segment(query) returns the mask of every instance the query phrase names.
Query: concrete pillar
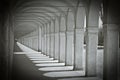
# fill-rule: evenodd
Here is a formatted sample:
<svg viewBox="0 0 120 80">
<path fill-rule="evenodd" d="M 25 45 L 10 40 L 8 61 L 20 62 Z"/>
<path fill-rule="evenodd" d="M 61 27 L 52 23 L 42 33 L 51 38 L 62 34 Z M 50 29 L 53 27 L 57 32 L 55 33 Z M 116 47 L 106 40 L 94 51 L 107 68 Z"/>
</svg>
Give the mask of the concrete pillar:
<svg viewBox="0 0 120 80">
<path fill-rule="evenodd" d="M 31 36 L 29 36 L 29 46 L 31 49 Z"/>
<path fill-rule="evenodd" d="M 54 58 L 54 55 L 55 51 L 54 53 L 55 47 L 55 42 L 54 44 L 55 40 L 55 36 L 54 38 L 55 34 L 54 36 L 55 25 L 55 21 L 53 20 L 51 20 L 51 32 L 50 33 L 51 37 L 50 35 L 51 39 L 51 51 L 50 49 L 51 53 L 50 51 L 51 56 L 50 57 Z"/>
<path fill-rule="evenodd" d="M 66 30 L 66 60 L 65 61 L 66 65 L 68 65 L 73 66 L 74 62 L 74 32 L 75 22 L 74 15 L 70 10 L 69 8 L 68 10 L 67 19 L 67 23 L 66 21 L 67 25 Z"/>
<path fill-rule="evenodd" d="M 55 59 L 58 60 L 60 55 L 59 50 L 59 46 L 60 48 L 59 43 L 59 36 L 60 38 L 59 33 L 59 23 L 60 25 L 59 21 L 59 17 L 58 16 L 55 20 Z"/>
<path fill-rule="evenodd" d="M 120 11 L 119 4 L 116 0 L 114 1 L 109 0 L 109 1 L 104 2 L 104 13 L 103 17 L 104 21 L 103 24 L 104 22 L 104 68 L 103 79 L 106 80 L 119 80 L 120 75 L 119 72 L 119 55 L 120 53 L 118 52 L 119 50 L 119 40 L 120 24 L 120 15 L 119 17 L 120 12 L 118 11 Z"/>
<path fill-rule="evenodd" d="M 48 40 L 48 36 L 47 38 L 48 32 L 48 27 L 46 22 L 45 26 L 46 24 L 46 52 L 45 52 L 47 56 L 48 52 L 47 54 L 48 50 L 47 52 L 48 48 L 48 42 L 47 44 Z"/>
<path fill-rule="evenodd" d="M 118 58 L 118 80 L 120 80 L 120 30 L 119 32 L 119 45 Z"/>
<path fill-rule="evenodd" d="M 49 32 L 48 28 L 49 30 L 48 25 L 46 22 L 46 55 L 48 55 L 49 54 L 48 49 L 49 44 L 48 46 L 48 39 L 49 41 L 48 36 Z"/>
<path fill-rule="evenodd" d="M 35 33 L 36 39 L 36 50 L 39 51 L 39 39 L 38 41 L 39 37 L 38 35 L 39 31 L 38 33 L 38 27 L 36 30 L 36 35 Z"/>
<path fill-rule="evenodd" d="M 47 25 L 47 31 L 48 29 L 47 33 L 48 31 L 47 38 L 47 45 L 48 43 L 47 50 L 47 55 L 50 56 L 50 52 L 51 48 L 50 41 L 51 37 L 50 39 L 50 32 L 51 24 L 50 21 Z"/>
<path fill-rule="evenodd" d="M 47 24 L 45 24 L 45 53 L 47 56 Z"/>
<path fill-rule="evenodd" d="M 42 53 L 44 54 L 45 49 L 44 51 L 45 46 L 44 48 L 45 44 L 44 33 L 45 29 L 44 28 L 46 27 L 42 26 L 42 31 L 41 29 L 42 33 Z"/>
<path fill-rule="evenodd" d="M 5 39 L 6 39 L 6 35 L 3 35 L 5 37 L 3 38 L 4 40 L 3 41 L 5 41 L 5 43 L 3 42 L 4 45 L 7 47 L 4 50 L 7 52 L 8 55 L 4 56 L 3 58 L 7 57 L 7 59 L 8 61 L 7 61 L 4 63 L 4 62 L 1 62 L 1 63 L 4 63 L 3 65 L 5 65 L 6 64 L 6 62 L 9 62 L 7 63 L 9 65 L 7 66 L 8 68 L 6 68 L 6 69 L 8 69 L 8 79 L 11 79 L 12 67 L 13 67 L 13 52 L 14 52 L 14 17 L 12 15 L 9 15 L 9 25 L 7 27 L 9 26 L 9 31 L 7 32 L 8 33 L 7 35 L 9 35 L 9 37 L 7 37 L 8 39 L 7 41 L 8 41 L 8 45 L 6 45 L 6 40 Z M 6 29 L 5 28 L 2 28 L 5 29 L 6 32 Z M 9 50 L 9 52 L 7 52 Z M 5 77 L 3 79 L 5 79 Z M 6 34 L 3 32 L 3 33 Z M 4 27 L 6 27 L 4 26 Z M 8 46 L 8 45 L 10 45 Z M 2 47 L 4 47 L 2 46 Z M 4 68 L 5 69 L 5 67 Z M 2 27 L 3 27 L 3 26 Z M 9 40 L 9 41 L 8 40 Z M 8 49 L 9 48 L 9 49 Z M 8 50 L 7 49 L 8 49 Z M 5 54 L 4 54 L 5 55 Z"/>
<path fill-rule="evenodd" d="M 44 26 L 45 31 L 44 29 L 44 52 L 46 55 L 47 49 L 47 44 L 46 41 L 47 43 L 46 34 L 47 36 L 46 30 L 47 32 L 46 23 Z"/>
<path fill-rule="evenodd" d="M 39 25 L 38 30 L 38 51 L 41 52 L 41 48 L 42 46 L 41 43 L 42 45 L 41 38 L 42 38 L 41 35 L 42 37 L 41 32 L 41 27 Z"/>
<path fill-rule="evenodd" d="M 49 32 L 48 30 L 49 34 L 49 47 L 48 45 L 49 49 L 48 47 L 49 51 L 49 57 L 51 57 L 51 20 L 49 23 Z"/>
<path fill-rule="evenodd" d="M 30 47 L 30 37 L 28 37 L 28 47 Z"/>
<path fill-rule="evenodd" d="M 96 56 L 97 52 L 98 38 L 98 28 L 99 14 L 99 8 L 100 4 L 99 1 L 92 0 L 89 5 L 88 12 L 86 16 L 87 18 L 87 23 L 86 21 L 87 25 L 86 27 L 87 35 L 87 40 L 86 43 L 87 41 L 86 46 L 86 76 L 96 76 Z"/>
<path fill-rule="evenodd" d="M 118 26 L 117 24 L 105 24 L 104 27 L 104 66 L 105 64 L 104 69 L 104 79 L 107 80 L 117 80 L 118 75 L 117 71 L 118 73 L 118 56 L 119 52 L 118 54 L 119 46 L 119 34 L 118 29 L 119 31 Z"/>
<path fill-rule="evenodd" d="M 60 57 L 59 55 L 60 59 L 59 57 L 60 61 L 61 62 L 65 62 L 65 58 L 66 48 L 66 32 L 65 34 L 66 28 L 66 17 L 65 19 L 66 16 L 61 15 L 60 19 L 61 17 L 60 22 Z"/>
<path fill-rule="evenodd" d="M 32 32 L 32 36 L 31 34 L 32 38 L 31 37 L 32 42 L 32 49 L 34 49 L 34 45 L 33 40 L 34 36 L 33 38 L 34 32 Z"/>
<path fill-rule="evenodd" d="M 84 24 L 85 14 L 86 16 L 85 11 L 85 7 L 84 6 L 80 7 L 82 6 L 78 6 L 77 9 L 76 14 L 76 18 L 75 16 L 76 20 L 76 24 L 74 30 L 74 42 L 75 42 L 74 46 L 75 44 L 74 49 L 74 55 L 75 53 L 74 60 L 75 60 L 74 63 L 75 66 L 74 67 L 75 70 L 83 70 L 85 68 L 83 64 L 86 64 L 84 63 L 83 62 L 83 57 L 85 56 L 82 56 L 86 54 L 84 52 L 83 54 L 84 46 Z"/>
</svg>

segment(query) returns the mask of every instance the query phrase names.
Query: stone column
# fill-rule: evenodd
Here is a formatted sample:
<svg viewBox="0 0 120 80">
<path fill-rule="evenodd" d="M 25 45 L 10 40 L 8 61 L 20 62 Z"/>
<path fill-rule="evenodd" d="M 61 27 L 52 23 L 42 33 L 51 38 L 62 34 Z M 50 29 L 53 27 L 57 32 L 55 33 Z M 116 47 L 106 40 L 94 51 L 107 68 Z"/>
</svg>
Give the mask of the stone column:
<svg viewBox="0 0 120 80">
<path fill-rule="evenodd" d="M 119 31 L 118 26 L 117 24 L 104 24 L 104 66 L 105 64 L 104 69 L 104 79 L 107 80 L 117 80 L 118 74 L 117 75 L 118 69 L 118 62 L 117 64 L 118 60 L 118 56 L 119 52 L 118 54 L 119 44 L 119 33 L 118 29 Z"/>
<path fill-rule="evenodd" d="M 47 27 L 47 33 L 46 37 L 47 41 L 47 47 L 46 45 L 47 49 L 47 56 L 49 56 L 49 25 L 48 23 L 46 29 Z"/>
<path fill-rule="evenodd" d="M 67 23 L 66 21 L 67 25 L 66 32 L 66 60 L 65 61 L 66 65 L 68 65 L 73 66 L 74 62 L 74 32 L 75 22 L 74 15 L 70 10 L 69 8 L 68 10 L 67 19 Z"/>
<path fill-rule="evenodd" d="M 76 24 L 74 30 L 74 43 L 75 41 L 74 48 L 74 56 L 75 54 L 74 58 L 75 62 L 74 60 L 74 66 L 75 64 L 74 69 L 77 70 L 81 70 L 85 69 L 85 65 L 82 64 L 85 64 L 85 60 L 82 60 L 85 58 L 83 58 L 85 55 L 85 53 L 83 53 L 84 47 L 84 24 L 85 14 L 86 16 L 85 11 L 85 7 L 83 6 L 78 6 L 77 8 L 76 15 L 75 20 L 76 18 Z"/>
<path fill-rule="evenodd" d="M 42 26 L 42 31 L 41 29 L 42 33 L 42 52 L 44 55 L 44 47 L 45 49 L 44 45 L 45 47 L 44 41 L 45 43 L 44 34 L 45 29 L 44 28 L 46 27 Z"/>
<path fill-rule="evenodd" d="M 119 17 L 120 12 L 118 11 L 120 11 L 119 4 L 116 0 L 114 1 L 108 0 L 110 1 L 104 2 L 104 13 L 103 17 L 104 21 L 104 66 L 103 79 L 106 80 L 119 80 L 120 75 L 118 71 L 119 71 L 119 64 L 120 66 L 118 59 L 119 61 L 119 55 L 120 53 L 118 52 L 119 50 L 119 40 L 120 24 L 120 15 Z"/>
<path fill-rule="evenodd" d="M 65 62 L 65 58 L 66 48 L 66 32 L 65 34 L 66 28 L 66 17 L 65 19 L 66 16 L 61 15 L 60 19 L 61 17 L 60 22 L 60 54 L 59 58 L 60 62 Z"/>
<path fill-rule="evenodd" d="M 59 53 L 60 55 L 59 50 L 59 46 L 60 48 L 59 43 L 59 26 L 60 22 L 59 24 L 59 19 L 60 18 L 56 17 L 55 22 L 55 59 L 58 60 L 59 58 Z"/>
<path fill-rule="evenodd" d="M 51 36 L 51 50 L 50 54 L 51 52 L 51 57 L 54 58 L 54 55 L 55 51 L 54 53 L 55 48 L 54 41 L 55 43 L 54 35 L 55 37 L 54 33 L 55 25 L 54 20 L 51 20 L 51 34 L 50 32 Z"/>
<path fill-rule="evenodd" d="M 45 53 L 47 56 L 47 24 L 45 24 Z"/>
<path fill-rule="evenodd" d="M 41 38 L 41 27 L 39 25 L 38 30 L 38 51 L 41 52 L 41 46 L 42 48 L 41 42 L 42 44 L 41 40 L 42 36 Z"/>
<path fill-rule="evenodd" d="M 29 36 L 29 46 L 31 49 L 31 36 Z"/>
<path fill-rule="evenodd" d="M 50 44 L 50 33 L 51 23 L 49 21 L 48 26 L 48 55 L 50 56 L 51 45 Z"/>
<path fill-rule="evenodd" d="M 46 54 L 47 50 L 47 42 L 46 44 L 47 40 L 47 36 L 46 38 L 47 34 L 47 28 L 45 23 L 44 28 L 45 28 L 44 37 L 44 41 L 45 39 L 44 44 L 45 45 L 44 48 L 45 46 L 44 52 L 46 56 L 47 52 Z"/>
<path fill-rule="evenodd" d="M 49 47 L 48 45 L 49 49 L 49 57 L 51 57 L 51 20 L 49 23 Z"/>
<path fill-rule="evenodd" d="M 97 52 L 98 40 L 98 28 L 99 14 L 99 8 L 100 4 L 99 1 L 92 0 L 90 3 L 89 7 L 88 5 L 89 9 L 88 12 L 86 16 L 87 18 L 87 23 L 86 21 L 87 27 L 86 25 L 87 36 L 86 43 L 87 41 L 86 46 L 86 76 L 96 76 L 96 56 Z"/>
</svg>

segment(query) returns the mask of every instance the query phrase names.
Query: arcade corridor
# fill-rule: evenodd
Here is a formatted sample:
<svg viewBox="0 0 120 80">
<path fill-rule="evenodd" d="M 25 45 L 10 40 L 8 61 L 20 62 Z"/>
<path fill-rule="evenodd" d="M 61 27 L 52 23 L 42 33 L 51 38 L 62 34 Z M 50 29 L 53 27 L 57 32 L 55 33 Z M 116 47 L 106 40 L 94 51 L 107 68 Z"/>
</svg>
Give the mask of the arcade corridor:
<svg viewBox="0 0 120 80">
<path fill-rule="evenodd" d="M 10 0 L 12 1 L 6 0 L 2 0 L 0 4 L 0 62 L 0 76 L 2 80 L 120 80 L 120 42 L 119 44 L 120 38 L 120 11 L 119 2 L 116 0 L 58 0 Z"/>
</svg>

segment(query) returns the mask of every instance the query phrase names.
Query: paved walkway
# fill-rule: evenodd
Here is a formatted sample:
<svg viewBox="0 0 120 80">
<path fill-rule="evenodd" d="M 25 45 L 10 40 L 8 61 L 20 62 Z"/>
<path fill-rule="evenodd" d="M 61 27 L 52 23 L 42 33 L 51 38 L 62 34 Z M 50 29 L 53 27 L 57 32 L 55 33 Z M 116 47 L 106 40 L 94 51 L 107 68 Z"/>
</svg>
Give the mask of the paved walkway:
<svg viewBox="0 0 120 80">
<path fill-rule="evenodd" d="M 73 66 L 65 66 L 65 63 L 59 63 L 59 61 L 57 60 L 52 59 L 54 58 L 49 58 L 49 56 L 44 55 L 39 52 L 16 52 L 14 53 L 13 66 L 13 80 L 100 80 L 95 77 L 88 77 L 90 78 L 82 77 L 86 74 L 85 73 L 84 71 L 73 71 Z M 18 44 L 18 45 L 20 48 L 23 47 L 25 47 L 21 49 L 23 50 L 26 49 L 25 46 L 19 43 Z"/>
</svg>

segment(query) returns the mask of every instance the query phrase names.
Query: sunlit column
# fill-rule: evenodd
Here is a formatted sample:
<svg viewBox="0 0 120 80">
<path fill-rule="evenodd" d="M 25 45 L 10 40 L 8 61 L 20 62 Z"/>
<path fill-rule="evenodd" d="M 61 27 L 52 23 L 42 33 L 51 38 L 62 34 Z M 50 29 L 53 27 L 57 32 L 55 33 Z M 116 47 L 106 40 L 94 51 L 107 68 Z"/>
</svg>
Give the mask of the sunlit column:
<svg viewBox="0 0 120 80">
<path fill-rule="evenodd" d="M 50 49 L 51 51 L 50 47 L 51 49 L 50 40 L 50 33 L 51 23 L 49 21 L 48 26 L 48 51 L 47 49 L 49 57 L 50 55 Z"/>
<path fill-rule="evenodd" d="M 47 45 L 46 40 L 47 40 L 46 38 L 47 32 L 46 34 L 47 28 L 45 23 L 44 28 L 45 29 L 44 32 L 45 30 L 44 35 L 44 52 L 46 55 L 47 50 L 46 52 L 47 49 Z"/>
<path fill-rule="evenodd" d="M 87 25 L 86 28 L 87 34 L 87 36 L 86 43 L 87 41 L 86 46 L 86 76 L 96 76 L 96 56 L 97 52 L 98 38 L 98 29 L 99 15 L 99 9 L 100 5 L 99 1 L 92 0 L 89 5 L 88 12 L 86 16 L 87 18 L 87 23 L 86 21 Z"/>
<path fill-rule="evenodd" d="M 42 27 L 42 53 L 44 54 L 45 42 L 44 36 L 45 30 L 44 24 Z"/>
<path fill-rule="evenodd" d="M 36 51 L 40 50 L 39 49 L 38 43 L 39 44 L 38 40 L 39 42 L 38 38 L 39 40 L 38 33 L 38 29 L 36 29 L 36 35 L 35 33 L 36 38 L 35 42 L 36 40 Z"/>
<path fill-rule="evenodd" d="M 48 45 L 49 49 L 49 57 L 51 57 L 51 20 L 49 23 L 49 47 Z"/>
<path fill-rule="evenodd" d="M 66 32 L 65 34 L 66 28 L 66 16 L 65 15 L 61 15 L 60 18 L 60 54 L 59 58 L 60 62 L 65 62 L 65 58 L 66 50 Z"/>
<path fill-rule="evenodd" d="M 54 54 L 55 52 L 54 53 L 55 47 L 55 43 L 54 45 L 55 41 L 54 39 L 55 37 L 54 38 L 55 34 L 54 36 L 55 24 L 53 18 L 51 21 L 51 34 L 50 32 L 51 36 L 51 52 L 50 53 L 52 58 L 54 58 Z"/>
<path fill-rule="evenodd" d="M 75 54 L 74 61 L 75 59 L 74 63 L 75 61 L 74 66 L 75 64 L 74 69 L 77 70 L 82 70 L 86 67 L 83 65 L 85 62 L 86 61 L 82 59 L 85 59 L 83 58 L 85 55 L 85 53 L 83 53 L 84 47 L 84 23 L 85 19 L 84 21 L 85 17 L 86 13 L 85 15 L 85 10 L 84 6 L 78 6 L 77 8 L 76 15 L 75 20 L 76 18 L 76 25 L 74 29 L 74 41 L 75 41 L 74 54 Z"/>
<path fill-rule="evenodd" d="M 49 24 L 48 22 L 46 26 L 47 32 L 46 38 L 47 42 L 47 47 L 46 45 L 47 49 L 47 53 L 46 51 L 47 55 L 49 55 Z"/>
<path fill-rule="evenodd" d="M 41 32 L 41 27 L 39 25 L 38 30 L 38 51 L 41 52 L 41 46 L 42 48 L 41 42 L 41 37 L 42 39 L 41 35 L 42 37 Z"/>
<path fill-rule="evenodd" d="M 59 53 L 60 55 L 59 50 L 59 46 L 60 48 L 59 43 L 59 23 L 60 25 L 59 21 L 59 17 L 56 17 L 55 22 L 55 59 L 58 60 L 59 58 Z"/>
<path fill-rule="evenodd" d="M 67 20 L 66 24 L 67 22 L 66 30 L 66 57 L 65 55 L 66 59 L 65 57 L 66 60 L 65 61 L 66 65 L 70 65 L 73 66 L 74 62 L 74 34 L 75 20 L 74 22 L 75 18 L 74 20 L 74 13 L 73 15 L 72 10 L 71 12 L 69 8 L 68 10 L 67 19 Z"/>
</svg>

